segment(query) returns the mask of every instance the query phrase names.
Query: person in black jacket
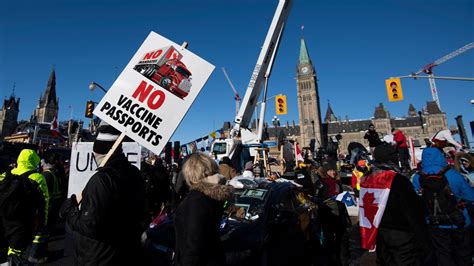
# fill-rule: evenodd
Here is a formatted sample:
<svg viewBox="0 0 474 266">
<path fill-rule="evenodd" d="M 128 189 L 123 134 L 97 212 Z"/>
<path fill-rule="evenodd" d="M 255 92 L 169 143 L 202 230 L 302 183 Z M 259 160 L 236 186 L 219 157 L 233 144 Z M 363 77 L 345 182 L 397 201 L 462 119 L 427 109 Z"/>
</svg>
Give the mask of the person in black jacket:
<svg viewBox="0 0 474 266">
<path fill-rule="evenodd" d="M 424 209 L 422 201 L 414 191 L 411 183 L 408 178 L 400 174 L 400 170 L 396 163 L 398 160 L 398 154 L 395 148 L 389 145 L 378 145 L 374 152 L 375 161 L 369 175 L 373 178 L 381 177 L 389 171 L 395 171 L 384 213 L 378 228 L 378 232 L 376 242 L 377 265 L 421 265 L 429 250 L 429 240 L 428 231 L 424 219 Z"/>
<path fill-rule="evenodd" d="M 337 169 L 335 161 L 323 162 L 323 166 L 318 169 L 318 179 L 315 184 L 316 190 L 315 196 L 318 203 L 318 222 L 322 229 L 324 235 L 322 243 L 322 254 L 318 256 L 317 265 L 331 265 L 336 266 L 349 264 L 349 246 L 347 230 L 351 223 L 345 204 L 333 198 L 343 191 L 341 181 L 337 174 Z"/>
<path fill-rule="evenodd" d="M 375 129 L 375 126 L 372 124 L 370 124 L 367 132 L 365 133 L 364 138 L 368 140 L 371 153 L 372 155 L 374 152 L 375 147 L 383 143 L 381 141 L 379 136 Z"/>
<path fill-rule="evenodd" d="M 144 184 L 139 170 L 129 162 L 123 153 L 120 145 L 118 149 L 102 167 L 98 168 L 96 173 L 90 179 L 82 192 L 82 200 L 80 209 L 74 195 L 63 203 L 60 210 L 60 216 L 66 219 L 67 224 L 73 233 L 75 250 L 75 261 L 77 265 L 142 265 L 140 261 L 143 257 L 140 239 L 143 230 L 144 208 Z M 120 132 L 108 125 L 101 124 L 93 148 L 98 165 L 100 164 L 118 137 Z"/>
<path fill-rule="evenodd" d="M 219 229 L 224 207 L 224 201 L 231 198 L 233 190 L 231 186 L 223 185 L 225 179 L 222 175 L 218 174 L 218 167 L 214 160 L 206 154 L 200 153 L 194 153 L 187 158 L 182 170 L 190 190 L 188 194 L 178 207 L 175 214 L 176 247 L 175 252 L 176 265 L 181 266 L 197 265 L 204 266 L 218 266 L 225 265 L 225 261 L 224 252 L 220 243 L 220 236 Z"/>
<path fill-rule="evenodd" d="M 155 165 L 151 165 L 145 162 L 141 162 L 141 171 L 145 186 L 145 198 L 147 215 L 146 220 L 146 224 L 149 224 L 153 218 L 160 213 L 162 209 L 162 205 L 166 205 L 170 202 L 172 198 L 172 194 L 170 182 L 170 178 L 166 169 L 162 164 Z"/>
</svg>

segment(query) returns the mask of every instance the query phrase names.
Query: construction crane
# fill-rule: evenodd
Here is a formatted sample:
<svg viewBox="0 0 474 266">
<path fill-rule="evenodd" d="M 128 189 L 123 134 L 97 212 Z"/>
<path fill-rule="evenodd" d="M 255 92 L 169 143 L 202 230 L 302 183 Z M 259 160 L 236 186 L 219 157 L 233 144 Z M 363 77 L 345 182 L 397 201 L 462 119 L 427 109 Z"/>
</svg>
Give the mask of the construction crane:
<svg viewBox="0 0 474 266">
<path fill-rule="evenodd" d="M 418 75 L 423 72 L 427 74 L 429 78 L 428 77 L 429 81 L 433 100 L 437 103 L 438 107 L 441 109 L 440 103 L 437 91 L 435 80 L 433 77 L 433 74 L 432 69 L 437 66 L 473 48 L 474 48 L 474 42 L 472 42 L 454 51 L 449 54 L 444 56 L 425 66 L 425 67 L 414 73 L 412 75 L 416 77 Z"/>
<path fill-rule="evenodd" d="M 274 15 L 258 57 L 244 96 L 234 120 L 234 124 L 227 139 L 218 139 L 214 140 L 211 146 L 211 152 L 214 153 L 217 159 L 222 159 L 224 156 L 232 158 L 236 149 L 239 144 L 246 145 L 251 156 L 255 155 L 256 151 L 252 145 L 257 145 L 260 147 L 262 138 L 267 96 L 268 83 L 281 38 L 290 12 L 293 0 L 279 0 Z M 257 134 L 254 134 L 250 128 L 252 116 L 262 91 L 263 89 L 263 99 L 260 108 L 260 119 Z"/>
<path fill-rule="evenodd" d="M 238 114 L 240 107 L 240 103 L 241 99 L 238 93 L 229 77 L 224 67 L 222 67 L 222 70 L 230 86 L 234 93 L 234 96 L 236 108 L 236 115 Z"/>
</svg>

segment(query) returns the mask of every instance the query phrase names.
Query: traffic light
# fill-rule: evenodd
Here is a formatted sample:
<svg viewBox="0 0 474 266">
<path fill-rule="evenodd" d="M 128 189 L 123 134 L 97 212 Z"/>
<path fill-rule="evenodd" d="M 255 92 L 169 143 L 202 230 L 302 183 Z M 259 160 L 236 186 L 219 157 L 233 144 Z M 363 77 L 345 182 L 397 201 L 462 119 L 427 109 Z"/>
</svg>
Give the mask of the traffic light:
<svg viewBox="0 0 474 266">
<path fill-rule="evenodd" d="M 400 78 L 391 78 L 393 79 L 388 79 L 385 81 L 387 90 L 388 98 L 390 102 L 403 100 L 403 95 Z"/>
<path fill-rule="evenodd" d="M 87 101 L 86 105 L 85 116 L 87 118 L 93 118 L 93 113 L 95 105 L 96 104 L 92 101 Z"/>
<path fill-rule="evenodd" d="M 284 95 L 279 95 L 275 97 L 276 110 L 276 114 L 281 115 L 287 114 L 287 107 L 286 96 Z"/>
</svg>

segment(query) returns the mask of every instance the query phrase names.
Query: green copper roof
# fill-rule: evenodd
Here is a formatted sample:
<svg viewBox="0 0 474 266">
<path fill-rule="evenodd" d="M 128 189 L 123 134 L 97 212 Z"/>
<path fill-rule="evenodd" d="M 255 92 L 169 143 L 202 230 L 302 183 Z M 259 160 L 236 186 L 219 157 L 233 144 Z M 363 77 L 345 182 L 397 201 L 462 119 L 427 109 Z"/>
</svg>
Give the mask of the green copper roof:
<svg viewBox="0 0 474 266">
<path fill-rule="evenodd" d="M 299 59 L 299 64 L 310 63 L 310 59 L 308 53 L 305 42 L 303 38 L 301 38 L 300 52 Z"/>
</svg>

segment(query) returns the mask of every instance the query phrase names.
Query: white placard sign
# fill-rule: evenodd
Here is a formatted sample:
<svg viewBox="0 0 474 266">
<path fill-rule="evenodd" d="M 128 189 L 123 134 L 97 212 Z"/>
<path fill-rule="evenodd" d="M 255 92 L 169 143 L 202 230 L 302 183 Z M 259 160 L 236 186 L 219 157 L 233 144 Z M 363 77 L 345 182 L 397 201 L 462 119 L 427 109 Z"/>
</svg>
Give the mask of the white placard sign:
<svg viewBox="0 0 474 266">
<path fill-rule="evenodd" d="M 177 44 L 155 33 L 151 32 L 112 86 L 94 110 L 94 114 L 131 138 L 156 154 L 160 154 L 197 96 L 214 69 L 214 66 Z"/>
<path fill-rule="evenodd" d="M 68 198 L 73 194 L 80 195 L 85 186 L 95 171 L 98 166 L 93 151 L 93 142 L 80 142 L 76 143 L 73 143 L 71 151 L 70 168 L 68 190 Z M 141 146 L 135 142 L 124 142 L 122 145 L 122 149 L 129 162 L 131 163 L 140 169 L 141 157 Z"/>
</svg>

